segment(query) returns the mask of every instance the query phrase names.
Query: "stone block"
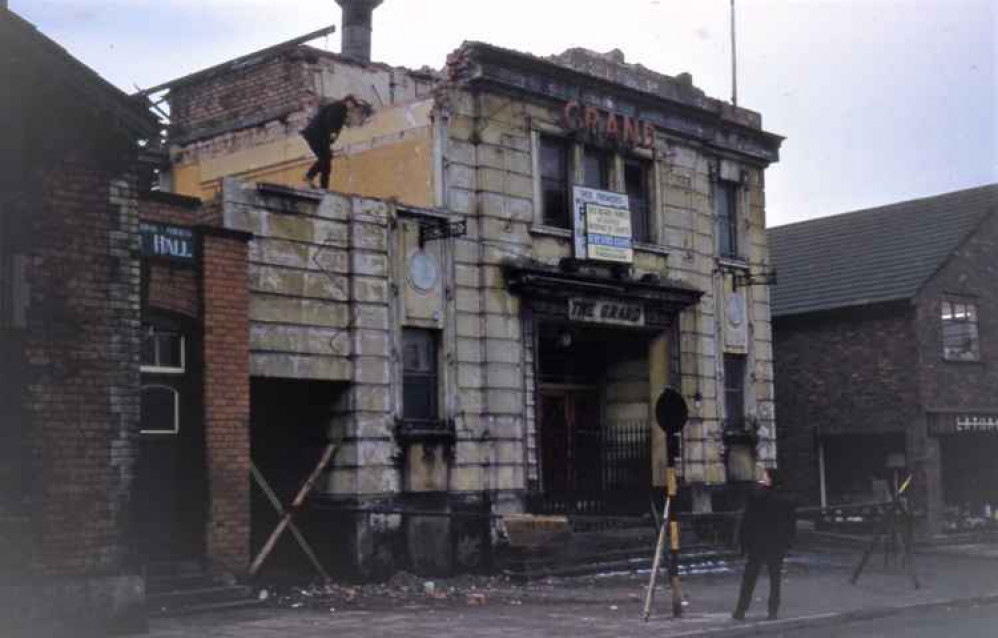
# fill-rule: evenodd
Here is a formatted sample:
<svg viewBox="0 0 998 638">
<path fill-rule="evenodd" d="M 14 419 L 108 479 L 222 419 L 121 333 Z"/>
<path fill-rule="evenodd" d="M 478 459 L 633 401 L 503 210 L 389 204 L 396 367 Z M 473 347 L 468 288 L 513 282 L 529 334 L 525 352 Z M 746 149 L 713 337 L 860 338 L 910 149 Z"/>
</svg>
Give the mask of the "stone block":
<svg viewBox="0 0 998 638">
<path fill-rule="evenodd" d="M 520 366 L 515 364 L 489 362 L 486 367 L 485 374 L 486 385 L 491 388 L 497 388 L 520 389 L 523 387 L 523 377 Z"/>
<path fill-rule="evenodd" d="M 481 296 L 478 290 L 474 288 L 458 287 L 455 294 L 455 304 L 458 311 L 472 313 L 477 313 L 481 311 Z"/>
<path fill-rule="evenodd" d="M 354 252 L 353 257 L 352 272 L 361 275 L 387 278 L 389 275 L 389 265 L 387 256 L 383 253 L 376 253 Z"/>
<path fill-rule="evenodd" d="M 355 381 L 362 383 L 379 384 L 388 385 L 391 379 L 391 372 L 389 359 L 382 357 L 369 357 L 359 356 L 354 358 L 354 369 Z"/>
<path fill-rule="evenodd" d="M 267 353 L 253 352 L 250 357 L 250 375 L 256 377 L 342 381 L 352 381 L 352 363 L 346 357 L 326 357 L 304 356 L 293 354 Z"/>
<path fill-rule="evenodd" d="M 499 414 L 503 413 L 508 414 L 522 414 L 524 410 L 523 397 L 522 392 L 508 389 L 494 389 L 490 388 L 486 390 L 486 398 L 488 410 L 493 413 Z"/>
<path fill-rule="evenodd" d="M 367 223 L 354 223 L 351 227 L 351 240 L 354 249 L 369 250 L 383 253 L 387 251 L 388 233 L 387 228 L 382 225 Z"/>
</svg>

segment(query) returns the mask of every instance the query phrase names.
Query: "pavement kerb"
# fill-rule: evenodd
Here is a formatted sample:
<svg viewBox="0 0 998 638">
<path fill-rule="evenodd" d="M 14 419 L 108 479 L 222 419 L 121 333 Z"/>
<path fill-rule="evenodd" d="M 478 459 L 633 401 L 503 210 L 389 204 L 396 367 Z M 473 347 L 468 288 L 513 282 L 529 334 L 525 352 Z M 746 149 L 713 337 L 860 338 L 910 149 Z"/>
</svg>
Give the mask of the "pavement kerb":
<svg viewBox="0 0 998 638">
<path fill-rule="evenodd" d="M 699 630 L 670 635 L 670 638 L 717 637 L 729 637 L 766 635 L 799 628 L 828 626 L 862 620 L 869 620 L 889 617 L 910 611 L 923 610 L 945 607 L 968 607 L 977 605 L 998 603 L 998 592 L 986 595 L 966 598 L 940 599 L 911 604 L 859 609 L 845 612 L 818 614 L 771 621 L 759 621 L 727 627 Z"/>
</svg>

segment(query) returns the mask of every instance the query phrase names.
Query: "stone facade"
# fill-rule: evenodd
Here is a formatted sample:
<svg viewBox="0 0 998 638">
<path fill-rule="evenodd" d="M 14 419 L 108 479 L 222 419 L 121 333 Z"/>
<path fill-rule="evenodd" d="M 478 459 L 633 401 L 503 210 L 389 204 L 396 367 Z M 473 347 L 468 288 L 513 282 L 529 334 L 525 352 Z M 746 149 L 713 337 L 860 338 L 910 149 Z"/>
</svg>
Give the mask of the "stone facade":
<svg viewBox="0 0 998 638">
<path fill-rule="evenodd" d="M 635 158 L 648 166 L 649 232 L 621 277 L 625 288 L 647 307 L 648 323 L 635 334 L 603 327 L 611 359 L 598 395 L 608 423 L 640 425 L 651 439 L 647 489 L 664 482 L 665 442 L 651 423 L 654 401 L 665 384 L 677 385 L 693 409 L 684 442 L 681 472 L 697 509 L 710 509 L 712 492 L 743 479 L 745 462 L 776 463 L 769 294 L 754 279 L 769 268 L 762 171 L 776 159 L 781 138 L 762 131 L 759 115 L 706 97 L 687 76 L 672 79 L 618 59 L 578 50 L 549 61 L 472 42 L 453 54 L 443 78 L 320 57 L 341 96 L 348 80 L 366 86 L 386 78 L 396 84 L 390 99 L 366 125 L 343 131 L 333 169 L 333 188 L 361 193 L 356 196 L 297 187 L 311 158 L 296 134 L 306 111 L 264 122 L 242 115 L 217 119 L 196 142 L 183 134 L 173 139 L 171 183 L 178 192 L 194 195 L 217 193 L 222 226 L 254 235 L 248 253 L 249 374 L 253 378 L 254 436 L 277 436 L 286 428 L 272 404 L 283 381 L 315 398 L 317 413 L 294 413 L 341 446 L 310 502 L 308 528 L 341 539 L 329 559 L 370 577 L 402 566 L 429 574 L 476 567 L 491 539 L 480 518 L 455 516 L 458 511 L 505 513 L 533 510 L 532 497 L 544 493 L 541 406 L 543 356 L 538 345 L 553 326 L 566 324 L 564 301 L 536 299 L 530 289 L 514 290 L 513 271 L 609 284 L 609 270 L 587 263 L 576 273 L 561 270 L 574 256 L 572 231 L 543 224 L 539 145 L 542 137 L 556 136 L 577 147 L 600 147 L 612 157 L 610 190 L 624 191 L 624 161 Z M 405 417 L 407 336 L 423 330 L 434 339 L 436 408 L 431 421 Z M 591 138 L 565 124 L 566 103 L 579 100 L 604 114 L 647 122 L 641 148 L 601 139 L 605 131 L 592 131 Z M 722 182 L 732 185 L 738 241 L 733 259 L 718 258 L 717 189 Z M 744 361 L 742 414 L 725 415 L 724 354 Z M 271 96 L 299 90 L 304 105 L 318 90 L 300 74 L 266 75 L 276 64 L 260 65 Z M 173 89 L 188 104 L 210 103 L 229 77 L 223 72 Z M 299 64 L 306 52 L 284 52 L 285 64 Z M 303 475 L 316 449 L 300 448 Z M 607 446 L 625 434 L 606 429 Z M 583 179 L 581 164 L 574 164 L 572 183 Z M 420 86 L 425 79 L 435 79 L 432 96 Z M 257 113 L 267 114 L 267 98 L 261 98 Z M 246 79 L 237 73 L 233 92 Z"/>
</svg>

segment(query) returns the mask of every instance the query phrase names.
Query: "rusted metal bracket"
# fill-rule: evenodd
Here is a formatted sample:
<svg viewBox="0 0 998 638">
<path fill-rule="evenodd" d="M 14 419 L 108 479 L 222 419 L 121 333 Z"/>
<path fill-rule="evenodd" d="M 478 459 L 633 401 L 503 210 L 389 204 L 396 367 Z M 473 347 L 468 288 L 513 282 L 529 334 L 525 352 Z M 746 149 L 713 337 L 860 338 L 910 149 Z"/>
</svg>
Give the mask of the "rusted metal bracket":
<svg viewBox="0 0 998 638">
<path fill-rule="evenodd" d="M 442 220 L 436 223 L 421 221 L 419 225 L 419 244 L 421 248 L 427 241 L 465 236 L 467 232 L 467 221 L 450 222 Z"/>
</svg>

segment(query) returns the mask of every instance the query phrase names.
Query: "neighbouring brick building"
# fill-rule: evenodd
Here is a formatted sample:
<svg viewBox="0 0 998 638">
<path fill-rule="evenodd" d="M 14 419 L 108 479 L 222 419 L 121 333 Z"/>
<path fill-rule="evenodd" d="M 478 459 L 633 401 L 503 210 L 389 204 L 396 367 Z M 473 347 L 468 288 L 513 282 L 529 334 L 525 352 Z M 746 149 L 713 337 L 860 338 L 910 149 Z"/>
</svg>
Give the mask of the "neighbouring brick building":
<svg viewBox="0 0 998 638">
<path fill-rule="evenodd" d="M 684 74 L 673 78 L 627 62 L 618 50 L 604 55 L 577 48 L 547 59 L 479 43 L 466 43 L 451 55 L 443 72 L 415 71 L 370 62 L 359 43 L 346 42 L 343 56 L 297 44 L 253 54 L 161 86 L 170 112 L 170 163 L 162 172 L 163 189 L 202 200 L 221 228 L 249 234 L 246 279 L 250 461 L 285 494 L 293 494 L 331 439 L 343 443 L 311 497 L 302 525 L 322 558 L 369 577 L 401 567 L 429 573 L 477 567 L 492 536 L 478 513 L 645 513 L 650 490 L 664 482 L 665 443 L 653 422 L 653 402 L 666 385 L 678 387 L 692 408 L 680 467 L 686 508 L 728 507 L 729 487 L 753 479 L 756 461 L 771 465 L 776 461 L 764 200 L 764 169 L 777 159 L 782 138 L 762 130 L 759 114 L 709 98 Z M 365 125 L 347 128 L 336 142 L 331 193 L 301 187 L 312 156 L 298 134 L 320 98 L 337 98 L 356 93 L 377 109 Z M 269 504 L 253 495 L 253 544 L 258 547 L 269 530 Z M 347 20 L 344 34 L 369 34 L 372 2 L 341 2 L 367 7 Z"/>
<path fill-rule="evenodd" d="M 0 314 L 0 393 L 4 406 L 0 427 L 0 624 L 7 635 L 107 635 L 108 629 L 141 625 L 143 592 L 140 570 L 130 542 L 130 494 L 135 470 L 139 416 L 140 282 L 138 247 L 138 192 L 153 176 L 142 160 L 140 144 L 155 139 L 161 129 L 144 104 L 113 87 L 7 8 L 0 5 L 0 71 L 5 94 L 0 103 Z"/>
<path fill-rule="evenodd" d="M 998 504 L 998 476 L 994 460 L 998 450 L 998 287 L 998 186 L 991 185 L 773 228 L 768 231 L 780 282 L 773 290 L 774 352 L 776 364 L 776 400 L 780 412 L 779 459 L 801 496 L 811 503 L 834 504 L 883 499 L 895 476 L 914 475 L 913 492 L 933 531 L 941 528 L 944 511 L 980 513 Z"/>
</svg>

